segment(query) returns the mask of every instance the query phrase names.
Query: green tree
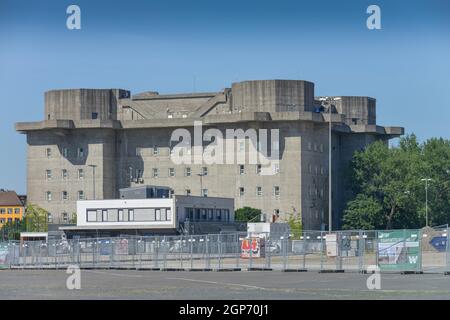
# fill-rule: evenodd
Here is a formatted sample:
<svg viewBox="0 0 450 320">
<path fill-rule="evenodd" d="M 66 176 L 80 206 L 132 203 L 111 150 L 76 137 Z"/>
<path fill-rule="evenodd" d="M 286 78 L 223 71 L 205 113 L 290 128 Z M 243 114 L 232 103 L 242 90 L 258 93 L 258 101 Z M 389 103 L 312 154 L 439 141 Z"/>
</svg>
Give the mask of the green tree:
<svg viewBox="0 0 450 320">
<path fill-rule="evenodd" d="M 42 208 L 33 204 L 27 205 L 25 218 L 26 224 L 26 228 L 27 232 L 48 232 L 48 212 Z"/>
<path fill-rule="evenodd" d="M 301 218 L 294 215 L 290 215 L 287 222 L 289 224 L 290 230 L 293 236 L 292 235 L 292 239 L 296 240 L 300 240 L 301 238 L 300 239 L 302 232 L 302 223 Z"/>
<path fill-rule="evenodd" d="M 350 187 L 353 197 L 347 204 L 344 214 L 344 228 L 390 229 L 395 228 L 415 228 L 422 227 L 425 223 L 425 198 L 424 183 L 420 180 L 425 177 L 432 178 L 433 182 L 429 185 L 429 211 L 430 225 L 449 223 L 450 219 L 449 185 L 450 175 L 450 141 L 442 139 L 431 139 L 419 145 L 415 135 L 409 135 L 400 139 L 399 146 L 391 148 L 381 140 L 368 146 L 365 150 L 355 153 L 351 164 Z"/>
<path fill-rule="evenodd" d="M 20 238 L 20 233 L 25 231 L 26 229 L 25 225 L 25 221 L 21 220 L 17 221 L 10 221 L 4 224 L 0 230 L 0 234 L 3 240 L 19 240 Z"/>
<path fill-rule="evenodd" d="M 259 218 L 261 214 L 261 210 L 256 208 L 248 207 L 247 206 L 242 208 L 235 210 L 235 220 L 238 221 L 248 222 L 251 221 L 259 221 Z"/>
</svg>

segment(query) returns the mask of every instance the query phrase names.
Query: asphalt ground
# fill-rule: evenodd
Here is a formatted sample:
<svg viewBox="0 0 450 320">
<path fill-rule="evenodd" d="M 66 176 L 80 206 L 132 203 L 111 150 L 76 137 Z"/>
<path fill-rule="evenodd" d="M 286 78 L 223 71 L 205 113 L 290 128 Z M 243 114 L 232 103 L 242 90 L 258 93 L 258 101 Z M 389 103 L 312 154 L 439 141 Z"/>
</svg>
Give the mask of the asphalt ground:
<svg viewBox="0 0 450 320">
<path fill-rule="evenodd" d="M 442 274 L 381 274 L 381 290 L 368 290 L 366 283 L 370 275 L 355 273 L 320 273 L 311 271 L 290 273 L 274 271 L 206 272 L 153 271 L 119 270 L 81 270 L 81 290 L 67 290 L 66 281 L 69 276 L 64 270 L 0 270 L 0 300 L 15 299 L 153 299 L 175 300 L 196 299 L 262 300 L 285 299 L 432 299 L 450 299 L 450 277 Z"/>
</svg>

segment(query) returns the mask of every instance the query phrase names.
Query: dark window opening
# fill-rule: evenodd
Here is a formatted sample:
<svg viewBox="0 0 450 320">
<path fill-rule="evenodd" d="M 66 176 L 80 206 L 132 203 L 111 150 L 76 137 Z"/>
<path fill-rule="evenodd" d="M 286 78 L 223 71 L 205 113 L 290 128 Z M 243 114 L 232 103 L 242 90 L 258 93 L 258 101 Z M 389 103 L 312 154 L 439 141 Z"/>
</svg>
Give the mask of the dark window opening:
<svg viewBox="0 0 450 320">
<path fill-rule="evenodd" d="M 98 117 L 98 113 L 97 112 L 93 112 L 92 115 L 92 119 L 97 119 Z"/>
</svg>

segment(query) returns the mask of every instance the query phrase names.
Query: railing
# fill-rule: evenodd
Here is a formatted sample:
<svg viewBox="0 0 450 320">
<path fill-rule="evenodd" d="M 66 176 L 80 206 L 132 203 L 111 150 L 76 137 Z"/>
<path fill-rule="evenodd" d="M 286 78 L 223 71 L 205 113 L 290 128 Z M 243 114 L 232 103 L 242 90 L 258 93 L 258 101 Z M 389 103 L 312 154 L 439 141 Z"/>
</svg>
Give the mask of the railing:
<svg viewBox="0 0 450 320">
<path fill-rule="evenodd" d="M 182 270 L 192 269 L 199 270 L 267 270 L 337 272 L 366 272 L 368 267 L 379 267 L 381 271 L 408 272 L 432 272 L 447 273 L 450 269 L 450 252 L 448 227 L 411 230 L 372 231 L 358 230 L 340 231 L 329 234 L 324 231 L 303 231 L 295 241 L 286 234 L 261 234 L 260 238 L 249 238 L 245 232 L 237 232 L 203 235 L 156 236 L 146 237 L 129 236 L 125 237 L 80 239 L 18 242 L 14 241 L 0 243 L 0 267 L 24 269 L 66 268 L 70 265 L 76 264 L 83 268 L 118 268 L 137 269 Z"/>
</svg>

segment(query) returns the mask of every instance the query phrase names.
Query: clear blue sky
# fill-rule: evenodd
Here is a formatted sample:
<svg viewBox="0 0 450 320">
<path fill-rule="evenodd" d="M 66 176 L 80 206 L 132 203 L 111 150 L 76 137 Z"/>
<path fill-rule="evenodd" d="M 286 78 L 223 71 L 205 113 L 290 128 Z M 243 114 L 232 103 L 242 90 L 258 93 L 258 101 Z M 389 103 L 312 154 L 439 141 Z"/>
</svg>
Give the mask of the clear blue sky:
<svg viewBox="0 0 450 320">
<path fill-rule="evenodd" d="M 314 0 L 307 1 L 219 0 L 98 1 L 72 0 L 38 1 L 0 0 L 0 151 L 0 187 L 26 193 L 26 138 L 14 131 L 14 122 L 43 120 L 43 93 L 48 89 L 89 87 L 98 88 L 120 87 L 136 92 L 151 90 L 167 93 L 192 91 L 195 76 L 197 92 L 220 90 L 235 81 L 254 79 L 302 79 L 316 82 L 316 95 L 367 95 L 377 98 L 378 123 L 385 125 L 405 126 L 407 133 L 416 133 L 421 140 L 436 136 L 450 138 L 450 42 L 450 0 L 418 1 L 394 0 Z M 66 9 L 71 3 L 81 6 L 82 29 L 70 31 L 66 28 Z M 381 7 L 382 30 L 371 31 L 366 28 L 366 8 L 374 3 Z"/>
</svg>

